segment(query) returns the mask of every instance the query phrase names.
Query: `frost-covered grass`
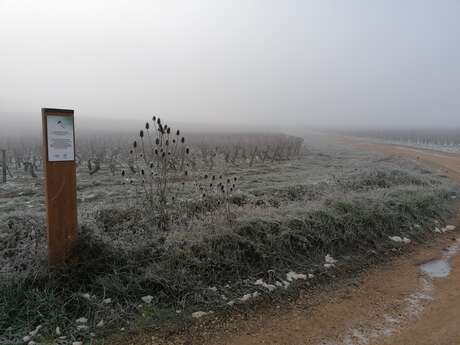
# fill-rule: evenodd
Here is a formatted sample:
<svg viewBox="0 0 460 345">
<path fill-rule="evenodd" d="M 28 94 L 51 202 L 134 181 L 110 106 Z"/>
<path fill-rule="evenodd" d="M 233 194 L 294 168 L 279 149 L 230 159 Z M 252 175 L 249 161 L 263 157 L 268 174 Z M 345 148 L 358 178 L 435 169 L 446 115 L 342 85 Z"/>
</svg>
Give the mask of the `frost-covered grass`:
<svg viewBox="0 0 460 345">
<path fill-rule="evenodd" d="M 33 340 L 52 342 L 65 335 L 61 342 L 83 341 L 124 330 L 152 327 L 166 319 L 191 319 L 253 301 L 267 294 L 284 293 L 296 285 L 330 275 L 335 270 L 353 270 L 384 259 L 401 251 L 409 245 L 390 239 L 396 237 L 416 242 L 435 236 L 434 227 L 442 228 L 453 207 L 454 188 L 441 176 L 411 162 L 360 153 L 341 148 L 322 147 L 318 149 L 311 147 L 301 160 L 265 165 L 243 170 L 235 168 L 231 173 L 239 176 L 239 192 L 232 200 L 233 222 L 229 225 L 222 213 L 206 211 L 185 222 L 181 219 L 167 232 L 159 231 L 152 219 L 128 202 L 122 188 L 111 179 L 104 177 L 98 182 L 81 175 L 80 203 L 81 244 L 68 267 L 53 271 L 46 269 L 44 231 L 40 207 L 20 212 L 3 210 L 0 219 L 0 344 L 24 343 L 22 338 L 41 325 Z M 89 194 L 96 194 L 113 195 L 113 203 L 101 197 L 87 198 Z M 5 187 L 0 194 L 12 192 Z"/>
</svg>

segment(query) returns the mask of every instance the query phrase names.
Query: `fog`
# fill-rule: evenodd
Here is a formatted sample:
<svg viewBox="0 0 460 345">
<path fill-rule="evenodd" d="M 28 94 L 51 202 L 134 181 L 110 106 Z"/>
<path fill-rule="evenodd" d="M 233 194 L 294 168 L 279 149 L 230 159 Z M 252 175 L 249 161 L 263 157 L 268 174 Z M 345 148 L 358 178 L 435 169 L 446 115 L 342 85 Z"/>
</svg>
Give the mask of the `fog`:
<svg viewBox="0 0 460 345">
<path fill-rule="evenodd" d="M 460 2 L 456 0 L 375 0 L 260 1 L 242 0 L 220 1 L 213 0 L 123 1 L 40 1 L 0 0 L 0 127 L 3 131 L 40 125 L 40 107 L 62 107 L 75 109 L 77 117 L 90 127 L 92 119 L 98 119 L 95 123 L 141 122 L 155 114 L 176 122 L 240 126 L 252 126 L 443 127 L 460 126 L 460 20 Z"/>
</svg>

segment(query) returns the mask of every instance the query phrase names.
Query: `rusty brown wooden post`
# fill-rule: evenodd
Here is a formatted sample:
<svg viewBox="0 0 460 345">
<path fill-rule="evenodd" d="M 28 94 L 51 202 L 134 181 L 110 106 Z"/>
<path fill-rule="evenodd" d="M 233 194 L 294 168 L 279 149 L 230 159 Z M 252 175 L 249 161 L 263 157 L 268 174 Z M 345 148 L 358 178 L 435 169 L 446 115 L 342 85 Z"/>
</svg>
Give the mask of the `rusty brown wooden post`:
<svg viewBox="0 0 460 345">
<path fill-rule="evenodd" d="M 1 150 L 2 154 L 2 179 L 3 183 L 6 183 L 7 181 L 7 163 L 6 150 L 4 149 Z"/>
<path fill-rule="evenodd" d="M 63 264 L 78 243 L 78 231 L 76 185 L 75 142 L 74 119 L 74 110 L 42 108 L 42 113 L 44 157 L 45 185 L 48 238 L 48 260 L 51 267 Z"/>
</svg>

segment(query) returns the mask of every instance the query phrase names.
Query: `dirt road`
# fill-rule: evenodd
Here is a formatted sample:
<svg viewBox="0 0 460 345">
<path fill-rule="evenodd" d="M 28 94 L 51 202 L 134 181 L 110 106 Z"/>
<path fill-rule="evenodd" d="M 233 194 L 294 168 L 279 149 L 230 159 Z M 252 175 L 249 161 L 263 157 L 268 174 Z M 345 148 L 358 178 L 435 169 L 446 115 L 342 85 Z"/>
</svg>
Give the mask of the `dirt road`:
<svg viewBox="0 0 460 345">
<path fill-rule="evenodd" d="M 420 246 L 411 254 L 393 261 L 389 264 L 371 270 L 362 276 L 359 282 L 348 283 L 340 287 L 312 295 L 307 292 L 298 300 L 285 306 L 262 306 L 248 317 L 239 316 L 218 325 L 208 326 L 195 325 L 189 333 L 171 342 L 175 344 L 238 345 L 272 344 L 285 345 L 332 345 L 336 344 L 357 345 L 369 344 L 382 345 L 460 345 L 460 238 L 460 234 L 457 230 L 440 235 L 436 242 Z M 410 159 L 417 159 L 442 169 L 453 179 L 460 183 L 460 156 L 450 154 L 399 147 L 364 143 L 356 143 L 363 149 L 380 150 L 388 154 L 397 155 Z M 155 339 L 143 339 L 146 344 L 158 344 Z M 458 227 L 460 223 L 460 216 L 452 221 Z"/>
</svg>

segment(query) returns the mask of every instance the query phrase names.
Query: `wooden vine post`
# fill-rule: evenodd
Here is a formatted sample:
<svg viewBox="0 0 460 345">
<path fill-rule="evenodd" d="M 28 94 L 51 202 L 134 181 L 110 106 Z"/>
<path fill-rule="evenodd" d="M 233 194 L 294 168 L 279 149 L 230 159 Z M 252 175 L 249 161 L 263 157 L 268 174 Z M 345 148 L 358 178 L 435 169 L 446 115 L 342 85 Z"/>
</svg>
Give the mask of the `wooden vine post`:
<svg viewBox="0 0 460 345">
<path fill-rule="evenodd" d="M 75 135 L 74 124 L 74 110 L 42 108 L 43 148 L 45 167 L 45 185 L 47 220 L 48 258 L 50 266 L 58 266 L 63 264 L 73 251 L 78 242 L 77 200 L 76 193 Z"/>
</svg>

